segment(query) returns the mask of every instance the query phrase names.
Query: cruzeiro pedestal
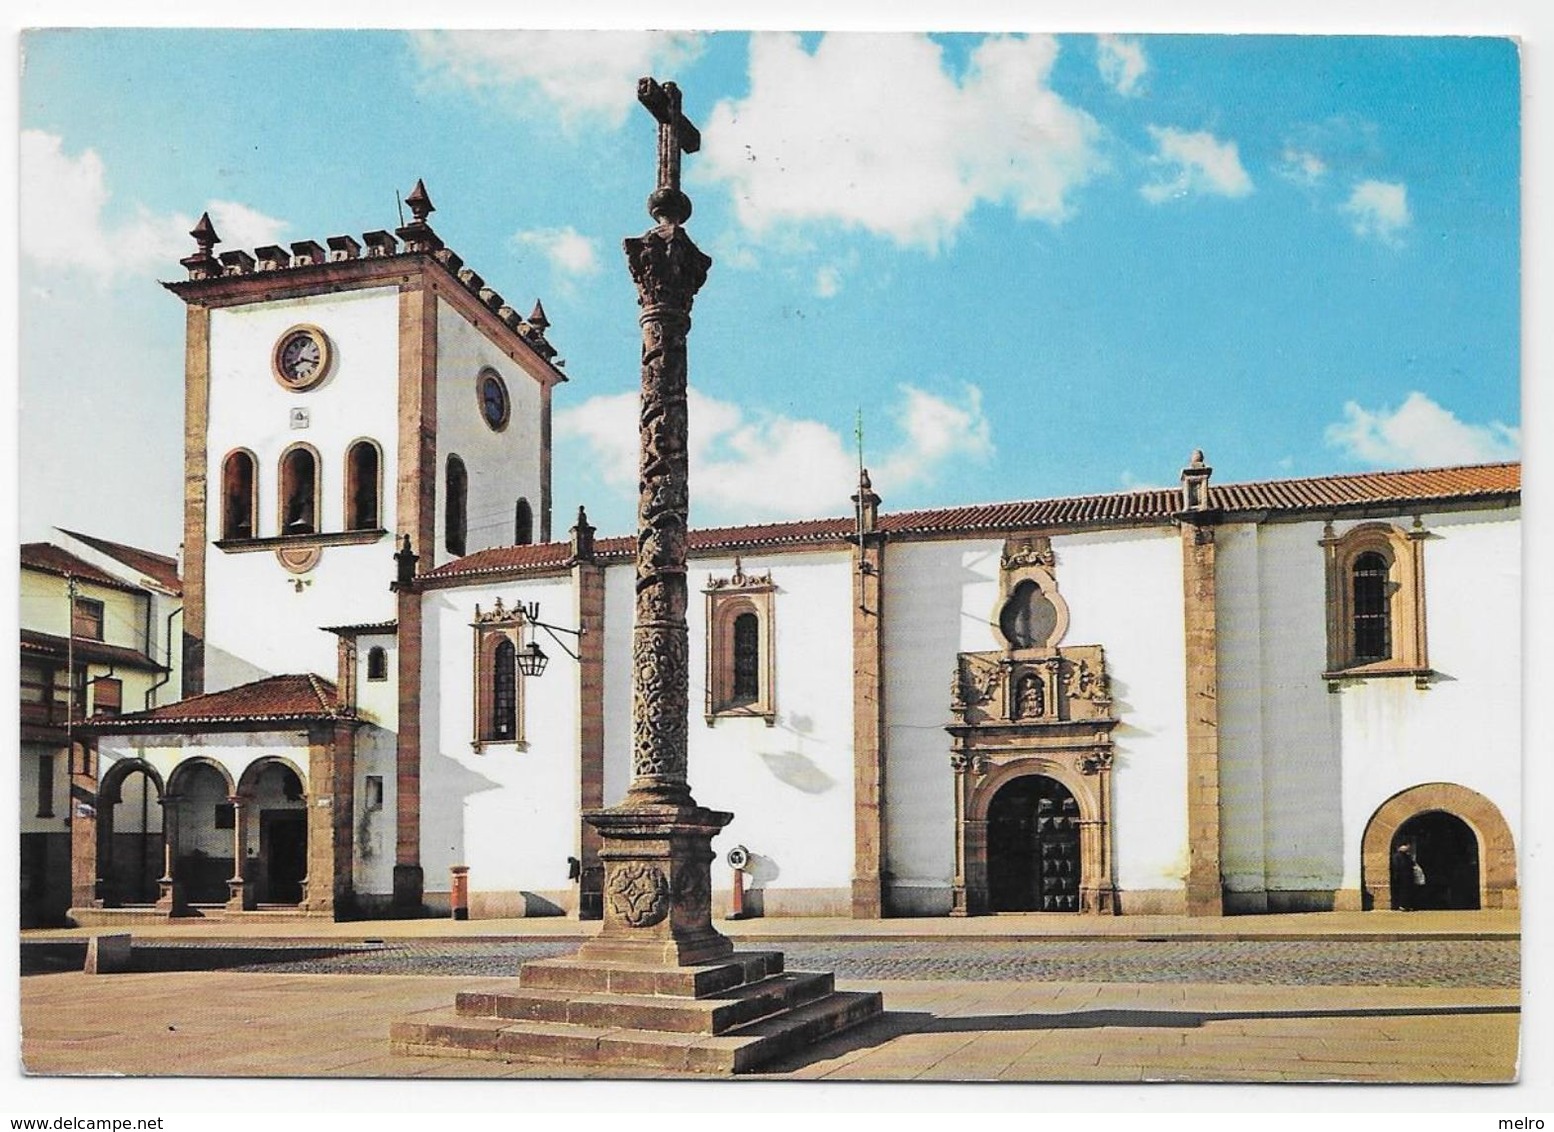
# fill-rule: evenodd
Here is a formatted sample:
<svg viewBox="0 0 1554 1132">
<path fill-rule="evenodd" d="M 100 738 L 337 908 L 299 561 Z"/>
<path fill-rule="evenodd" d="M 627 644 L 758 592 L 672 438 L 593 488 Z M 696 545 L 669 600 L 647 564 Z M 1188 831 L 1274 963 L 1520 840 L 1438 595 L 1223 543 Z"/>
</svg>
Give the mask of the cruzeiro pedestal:
<svg viewBox="0 0 1554 1132">
<path fill-rule="evenodd" d="M 683 228 L 693 208 L 680 186 L 680 154 L 699 150 L 700 134 L 682 112 L 678 87 L 644 78 L 637 96 L 658 122 L 658 183 L 647 204 L 656 226 L 624 245 L 638 296 L 642 334 L 638 540 L 633 659 L 633 780 L 621 804 L 584 815 L 599 832 L 604 873 L 604 920 L 600 933 L 572 956 L 523 964 L 516 988 L 459 995 L 455 1010 L 418 1016 L 393 1025 L 391 1039 L 395 1052 L 556 1062 L 559 1076 L 571 1065 L 730 1073 L 746 1071 L 881 1013 L 880 994 L 836 992 L 831 974 L 785 973 L 780 952 L 740 952 L 711 924 L 710 843 L 734 815 L 703 808 L 692 798 L 687 778 L 688 658 L 686 561 L 688 510 L 687 345 L 691 307 L 712 263 Z"/>
</svg>

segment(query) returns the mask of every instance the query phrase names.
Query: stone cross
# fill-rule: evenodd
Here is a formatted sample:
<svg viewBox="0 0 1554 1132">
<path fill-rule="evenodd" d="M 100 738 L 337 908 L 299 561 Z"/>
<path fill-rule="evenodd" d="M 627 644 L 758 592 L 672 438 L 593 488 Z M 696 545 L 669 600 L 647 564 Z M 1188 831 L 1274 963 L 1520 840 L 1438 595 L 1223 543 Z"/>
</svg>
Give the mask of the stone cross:
<svg viewBox="0 0 1554 1132">
<path fill-rule="evenodd" d="M 643 77 L 638 84 L 638 100 L 658 121 L 657 170 L 657 188 L 649 199 L 649 212 L 662 223 L 683 224 L 691 212 L 691 203 L 680 188 L 681 154 L 698 152 L 702 141 L 698 129 L 682 112 L 682 94 L 674 82 L 660 84 L 651 77 Z"/>
</svg>

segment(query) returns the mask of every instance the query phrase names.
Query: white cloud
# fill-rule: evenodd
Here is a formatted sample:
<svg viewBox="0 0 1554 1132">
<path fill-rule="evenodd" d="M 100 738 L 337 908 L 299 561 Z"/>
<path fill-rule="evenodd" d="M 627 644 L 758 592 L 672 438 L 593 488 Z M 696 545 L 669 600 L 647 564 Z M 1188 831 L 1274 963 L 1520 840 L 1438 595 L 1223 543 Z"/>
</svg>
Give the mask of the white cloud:
<svg viewBox="0 0 1554 1132">
<path fill-rule="evenodd" d="M 1228 197 L 1242 197 L 1252 192 L 1252 181 L 1240 162 L 1236 142 L 1222 141 L 1207 132 L 1189 132 L 1169 127 L 1151 126 L 1147 127 L 1158 149 L 1151 161 L 1162 168 L 1162 179 L 1144 185 L 1139 192 L 1150 202 L 1158 203 L 1195 194 L 1210 194 Z"/>
<path fill-rule="evenodd" d="M 815 293 L 818 297 L 825 298 L 833 297 L 840 291 L 842 279 L 840 271 L 835 265 L 828 265 L 821 268 L 816 272 L 815 283 Z"/>
<path fill-rule="evenodd" d="M 1048 37 L 985 39 L 975 50 L 960 80 L 946 72 L 940 48 L 925 36 L 831 33 L 809 54 L 795 34 L 759 34 L 750 41 L 750 96 L 718 103 L 705 125 L 703 154 L 694 165 L 696 176 L 727 182 L 743 225 L 759 235 L 777 225 L 832 221 L 883 236 L 901 245 L 934 250 L 949 240 L 979 202 L 1008 202 L 1021 217 L 1059 222 L 1070 213 L 1069 194 L 1101 168 L 1096 121 L 1055 94 L 1047 83 L 1058 46 Z"/>
<path fill-rule="evenodd" d="M 1119 93 L 1126 96 L 1136 93 L 1137 84 L 1148 69 L 1142 46 L 1138 41 L 1113 35 L 1099 35 L 1097 42 L 1097 65 L 1102 78 Z"/>
<path fill-rule="evenodd" d="M 1399 183 L 1365 180 L 1356 185 L 1349 199 L 1341 208 L 1350 218 L 1353 229 L 1361 237 L 1372 237 L 1395 247 L 1401 243 L 1401 234 L 1411 223 L 1411 214 L 1408 206 L 1406 185 Z"/>
<path fill-rule="evenodd" d="M 513 242 L 518 248 L 537 251 L 546 257 L 553 270 L 565 276 L 580 277 L 598 273 L 599 265 L 595 241 L 581 234 L 569 225 L 561 228 L 530 229 L 514 233 Z"/>
<path fill-rule="evenodd" d="M 103 214 L 110 198 L 104 165 L 95 150 L 87 149 L 75 157 L 65 152 L 62 138 L 39 130 L 25 130 L 20 139 L 21 253 L 42 268 L 84 271 L 105 285 L 121 275 L 160 269 L 174 275 L 178 260 L 196 250 L 189 232 L 197 218 L 180 213 L 157 214 L 138 206 L 133 217 L 115 225 L 106 224 Z M 233 201 L 211 201 L 206 208 L 224 244 L 248 248 L 277 241 L 288 225 Z"/>
<path fill-rule="evenodd" d="M 703 36 L 688 32 L 620 31 L 478 31 L 423 31 L 412 33 L 410 41 L 425 72 L 474 89 L 529 98 L 540 96 L 552 104 L 551 109 L 569 126 L 590 117 L 617 128 L 636 106 L 636 82 L 642 75 L 675 73 L 702 53 Z"/>
<path fill-rule="evenodd" d="M 747 414 L 739 405 L 705 396 L 693 387 L 689 392 L 692 505 L 698 525 L 845 514 L 857 481 L 856 457 L 850 439 L 824 423 L 774 414 Z M 956 404 L 910 386 L 903 386 L 901 403 L 889 413 L 902 432 L 899 444 L 872 463 L 874 483 L 882 491 L 928 481 L 952 458 L 986 459 L 992 452 L 989 424 L 982 412 L 980 390 L 967 385 L 963 404 Z M 606 483 L 624 494 L 636 492 L 638 441 L 637 394 L 599 396 L 555 416 L 556 436 L 583 440 Z"/>
<path fill-rule="evenodd" d="M 1419 391 L 1414 391 L 1395 411 L 1388 406 L 1371 411 L 1352 401 L 1344 404 L 1344 419 L 1327 427 L 1325 440 L 1353 460 L 1380 467 L 1427 466 L 1478 463 L 1517 459 L 1520 452 L 1520 429 L 1497 421 L 1484 425 L 1466 423 Z"/>
<path fill-rule="evenodd" d="M 1281 176 L 1298 184 L 1308 187 L 1314 187 L 1323 181 L 1328 170 L 1328 165 L 1317 153 L 1288 144 L 1283 151 L 1280 162 L 1276 169 Z"/>
</svg>

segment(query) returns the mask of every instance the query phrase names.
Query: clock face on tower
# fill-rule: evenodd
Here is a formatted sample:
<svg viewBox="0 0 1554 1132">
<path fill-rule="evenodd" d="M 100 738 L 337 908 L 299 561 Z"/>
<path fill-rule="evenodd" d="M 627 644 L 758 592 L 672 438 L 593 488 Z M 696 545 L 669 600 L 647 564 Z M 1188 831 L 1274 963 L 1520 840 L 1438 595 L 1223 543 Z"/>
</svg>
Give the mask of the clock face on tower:
<svg viewBox="0 0 1554 1132">
<path fill-rule="evenodd" d="M 285 331 L 277 341 L 272 354 L 272 366 L 275 378 L 284 386 L 294 391 L 307 390 L 320 383 L 328 372 L 331 355 L 329 339 L 317 326 L 299 325 Z"/>
<path fill-rule="evenodd" d="M 494 370 L 486 369 L 481 371 L 478 381 L 477 388 L 482 415 L 489 427 L 496 431 L 502 430 L 508 421 L 510 406 L 507 390 L 501 378 Z"/>
</svg>

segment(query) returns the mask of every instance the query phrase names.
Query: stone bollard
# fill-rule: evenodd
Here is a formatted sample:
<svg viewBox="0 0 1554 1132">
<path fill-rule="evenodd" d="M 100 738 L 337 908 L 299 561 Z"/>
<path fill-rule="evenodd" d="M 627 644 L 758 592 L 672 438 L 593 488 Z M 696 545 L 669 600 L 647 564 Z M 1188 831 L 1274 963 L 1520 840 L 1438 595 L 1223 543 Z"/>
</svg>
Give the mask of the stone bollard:
<svg viewBox="0 0 1554 1132">
<path fill-rule="evenodd" d="M 88 939 L 84 970 L 85 974 L 104 974 L 121 973 L 130 970 L 132 951 L 132 936 L 128 933 L 95 935 Z"/>
</svg>

